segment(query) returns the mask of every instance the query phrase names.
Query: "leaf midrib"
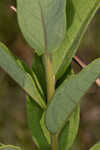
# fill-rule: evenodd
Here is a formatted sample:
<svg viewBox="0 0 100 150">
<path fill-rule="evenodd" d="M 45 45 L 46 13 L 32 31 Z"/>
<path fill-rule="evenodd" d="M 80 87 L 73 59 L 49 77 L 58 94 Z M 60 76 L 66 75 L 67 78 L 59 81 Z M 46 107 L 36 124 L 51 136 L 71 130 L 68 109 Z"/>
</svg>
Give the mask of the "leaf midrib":
<svg viewBox="0 0 100 150">
<path fill-rule="evenodd" d="M 48 51 L 48 42 L 47 31 L 45 22 L 43 10 L 41 5 L 40 0 L 39 0 L 39 4 L 40 10 L 41 14 L 40 12 L 41 16 L 42 25 L 43 29 L 44 39 L 45 51 Z"/>
</svg>

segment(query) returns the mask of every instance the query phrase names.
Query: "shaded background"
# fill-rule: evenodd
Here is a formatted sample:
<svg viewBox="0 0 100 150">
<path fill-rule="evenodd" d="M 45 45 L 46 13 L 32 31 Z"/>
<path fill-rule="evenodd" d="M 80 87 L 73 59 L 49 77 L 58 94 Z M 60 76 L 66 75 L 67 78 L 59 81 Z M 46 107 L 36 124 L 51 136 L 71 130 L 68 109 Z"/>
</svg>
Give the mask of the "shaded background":
<svg viewBox="0 0 100 150">
<path fill-rule="evenodd" d="M 27 122 L 26 112 L 25 99 L 25 94 L 13 80 L 0 68 L 0 142 L 6 144 L 11 144 L 23 147 L 26 150 L 32 150 L 34 146 L 31 137 L 28 127 Z M 94 144 L 99 141 L 100 141 L 100 88 L 97 87 L 95 83 L 94 83 L 87 93 L 82 99 L 81 104 L 81 118 L 79 132 L 76 141 L 73 146 L 72 150 L 87 150 Z M 32 50 L 23 39 L 21 34 L 17 22 L 16 14 L 10 9 L 10 5 L 15 5 L 15 0 L 1 0 L 0 3 L 0 41 L 1 41 L 7 45 L 12 51 L 15 54 L 26 62 L 30 66 L 31 66 L 31 62 L 32 56 L 33 55 Z M 78 56 L 87 64 L 91 62 L 94 58 L 100 57 L 100 11 L 99 9 L 95 16 L 88 28 L 86 33 L 80 45 L 80 47 L 77 53 Z M 79 72 L 81 69 L 74 61 L 73 63 L 73 67 L 75 71 L 75 72 Z"/>
</svg>

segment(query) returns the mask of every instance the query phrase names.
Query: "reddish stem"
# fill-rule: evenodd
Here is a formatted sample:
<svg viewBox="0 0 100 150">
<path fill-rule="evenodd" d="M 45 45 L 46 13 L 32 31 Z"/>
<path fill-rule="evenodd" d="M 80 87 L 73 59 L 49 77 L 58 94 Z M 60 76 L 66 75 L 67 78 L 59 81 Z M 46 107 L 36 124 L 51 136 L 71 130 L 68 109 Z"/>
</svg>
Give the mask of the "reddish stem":
<svg viewBox="0 0 100 150">
<path fill-rule="evenodd" d="M 17 11 L 15 7 L 12 5 L 10 7 L 15 13 Z"/>
</svg>

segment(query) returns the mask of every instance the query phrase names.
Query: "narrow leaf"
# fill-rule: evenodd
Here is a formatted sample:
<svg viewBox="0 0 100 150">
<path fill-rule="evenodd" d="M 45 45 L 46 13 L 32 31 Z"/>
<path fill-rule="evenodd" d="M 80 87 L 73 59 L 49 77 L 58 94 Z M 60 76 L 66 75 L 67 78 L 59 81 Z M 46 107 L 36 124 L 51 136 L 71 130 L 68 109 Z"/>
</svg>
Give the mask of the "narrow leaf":
<svg viewBox="0 0 100 150">
<path fill-rule="evenodd" d="M 56 91 L 55 94 L 52 99 L 51 102 L 48 107 L 46 117 L 46 124 L 49 131 L 53 133 L 56 133 L 68 119 L 71 114 L 77 105 L 80 101 L 80 99 L 85 93 L 91 85 L 96 79 L 96 78 L 100 76 L 100 59 L 98 59 L 94 61 L 89 65 L 82 70 L 79 74 L 71 76 L 70 78 L 66 79 Z"/>
<path fill-rule="evenodd" d="M 59 136 L 59 149 L 62 150 L 69 150 L 71 147 L 75 139 L 78 132 L 79 125 L 80 115 L 80 105 L 78 105 L 74 112 L 73 112 L 71 116 L 67 122 L 68 123 L 65 123 L 64 127 L 61 131 L 60 135 Z"/>
<path fill-rule="evenodd" d="M 45 114 L 47 113 L 44 112 L 40 121 L 40 124 L 45 137 L 46 137 L 47 140 L 50 145 L 51 143 L 50 134 L 46 127 L 45 122 Z"/>
<path fill-rule="evenodd" d="M 32 69 L 36 75 L 41 86 L 45 95 L 46 95 L 46 82 L 45 77 L 46 79 L 45 75 L 45 71 L 44 66 L 42 59 L 42 56 L 38 56 L 35 52 L 32 65 Z"/>
<path fill-rule="evenodd" d="M 53 50 L 59 46 L 64 38 L 65 33 L 66 29 L 66 0 L 29 0 L 31 1 L 23 0 L 17 0 L 17 7 L 18 19 L 21 30 L 26 40 L 29 44 L 31 47 L 35 49 L 37 53 L 44 53 L 45 50 L 47 50 L 51 52 Z"/>
<path fill-rule="evenodd" d="M 42 97 L 44 98 L 44 94 L 39 82 L 37 78 L 37 77 L 33 71 L 33 70 L 30 69 L 24 62 L 19 60 L 18 58 L 17 60 L 16 60 L 20 67 L 26 72 L 31 75 L 33 80 L 34 80 L 35 84 L 35 85 L 37 88 Z M 37 67 L 37 69 L 38 69 L 38 68 Z"/>
<path fill-rule="evenodd" d="M 52 59 L 54 72 L 56 76 L 56 79 L 60 78 L 70 64 L 72 60 L 72 58 L 75 54 L 79 46 L 81 40 L 88 26 L 88 25 L 92 19 L 100 5 L 100 1 L 98 0 L 67 0 L 66 14 L 67 16 L 67 32 L 64 41 L 58 49 L 53 53 L 52 54 Z"/>
<path fill-rule="evenodd" d="M 23 89 L 27 92 L 27 94 L 31 96 L 42 108 L 46 108 L 46 106 L 43 99 L 42 98 L 40 94 L 32 77 L 29 73 L 24 71 L 24 70 L 19 64 L 16 60 L 14 56 L 12 54 L 4 44 L 0 43 L 0 67 L 6 71 L 21 87 Z"/>
<path fill-rule="evenodd" d="M 28 122 L 31 133 L 33 140 L 37 146 L 40 150 L 49 150 L 50 146 L 46 138 L 43 133 L 43 131 L 40 124 L 40 121 L 42 117 L 43 111 L 28 95 L 27 100 L 27 114 Z"/>
<path fill-rule="evenodd" d="M 99 142 L 93 146 L 90 150 L 100 150 L 100 142 Z"/>
</svg>

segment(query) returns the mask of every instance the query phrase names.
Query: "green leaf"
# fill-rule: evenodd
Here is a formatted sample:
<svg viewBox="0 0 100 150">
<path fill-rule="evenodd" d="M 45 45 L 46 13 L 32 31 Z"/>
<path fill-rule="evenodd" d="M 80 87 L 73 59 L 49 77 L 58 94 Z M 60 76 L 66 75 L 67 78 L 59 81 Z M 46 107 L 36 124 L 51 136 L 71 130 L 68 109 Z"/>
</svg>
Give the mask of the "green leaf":
<svg viewBox="0 0 100 150">
<path fill-rule="evenodd" d="M 20 67 L 26 72 L 31 75 L 33 80 L 34 80 L 35 86 L 36 86 L 38 91 L 41 95 L 43 98 L 44 100 L 45 98 L 43 91 L 39 82 L 37 78 L 37 74 L 35 74 L 33 70 L 30 69 L 27 65 L 28 64 L 26 64 L 22 61 L 21 61 L 18 59 L 16 60 Z M 41 70 L 39 69 L 38 68 L 40 67 L 38 67 L 37 66 L 37 70 Z"/>
<path fill-rule="evenodd" d="M 39 149 L 40 147 L 40 150 L 49 150 L 50 146 L 45 136 L 44 136 L 42 128 L 41 129 L 40 121 L 42 117 L 43 111 L 43 109 L 41 109 L 28 95 L 27 100 L 27 115 L 29 127 L 32 135 L 33 140 Z"/>
<path fill-rule="evenodd" d="M 57 88 L 61 85 L 64 80 L 68 78 L 72 75 L 74 74 L 72 67 L 72 63 L 71 63 L 65 72 L 56 82 L 56 88 Z"/>
<path fill-rule="evenodd" d="M 45 50 L 52 51 L 60 45 L 64 38 L 65 33 L 66 29 L 66 0 L 29 0 L 31 1 L 23 0 L 17 0 L 17 7 L 18 19 L 21 30 L 26 40 L 32 48 L 36 48 L 35 49 L 38 54 L 42 53 L 43 54 Z"/>
<path fill-rule="evenodd" d="M 38 90 L 35 82 L 36 82 L 28 72 L 25 72 L 25 71 L 18 62 L 18 60 L 16 60 L 16 59 L 4 44 L 0 43 L 0 67 L 6 71 L 21 87 L 23 89 L 27 92 L 27 94 L 31 96 L 42 108 L 46 108 L 46 107 L 45 103 L 40 94 Z"/>
<path fill-rule="evenodd" d="M 49 144 L 51 144 L 50 134 L 46 127 L 45 122 L 45 116 L 46 112 L 44 112 L 40 121 L 40 124 L 43 131 L 44 135 L 46 138 Z"/>
<path fill-rule="evenodd" d="M 6 145 L 2 146 L 1 145 L 0 150 L 22 150 L 20 148 L 15 146 L 8 145 L 4 146 Z"/>
<path fill-rule="evenodd" d="M 100 150 L 100 142 L 99 142 L 93 146 L 90 150 Z"/>
<path fill-rule="evenodd" d="M 67 0 L 67 6 L 66 10 L 67 20 L 67 32 L 64 41 L 58 49 L 53 53 L 52 54 L 53 69 L 56 76 L 56 79 L 60 78 L 67 68 L 71 62 L 72 60 L 72 58 L 75 54 L 79 46 L 81 40 L 88 26 L 88 25 L 92 19 L 95 14 L 97 10 L 100 5 L 100 1 L 98 0 Z"/>
<path fill-rule="evenodd" d="M 70 118 L 64 126 L 62 130 L 61 131 L 61 132 L 59 136 L 59 149 L 62 150 L 69 150 L 71 147 L 75 139 L 78 132 L 79 125 L 80 115 L 80 105 L 78 105 L 74 112 L 72 114 Z"/>
<path fill-rule="evenodd" d="M 36 75 L 41 86 L 45 95 L 46 95 L 46 82 L 45 77 L 46 79 L 45 75 L 45 71 L 44 66 L 42 59 L 42 56 L 38 56 L 35 52 L 32 64 L 32 69 Z M 38 70 L 38 68 L 39 68 L 39 69 Z"/>
<path fill-rule="evenodd" d="M 46 125 L 49 131 L 53 133 L 56 133 L 68 119 L 71 114 L 77 105 L 80 101 L 80 99 L 86 92 L 91 85 L 96 79 L 96 78 L 100 76 L 100 58 L 94 61 L 89 65 L 82 70 L 79 74 L 71 76 L 70 78 L 66 79 L 56 91 L 49 105 L 48 105 L 46 117 Z"/>
</svg>

